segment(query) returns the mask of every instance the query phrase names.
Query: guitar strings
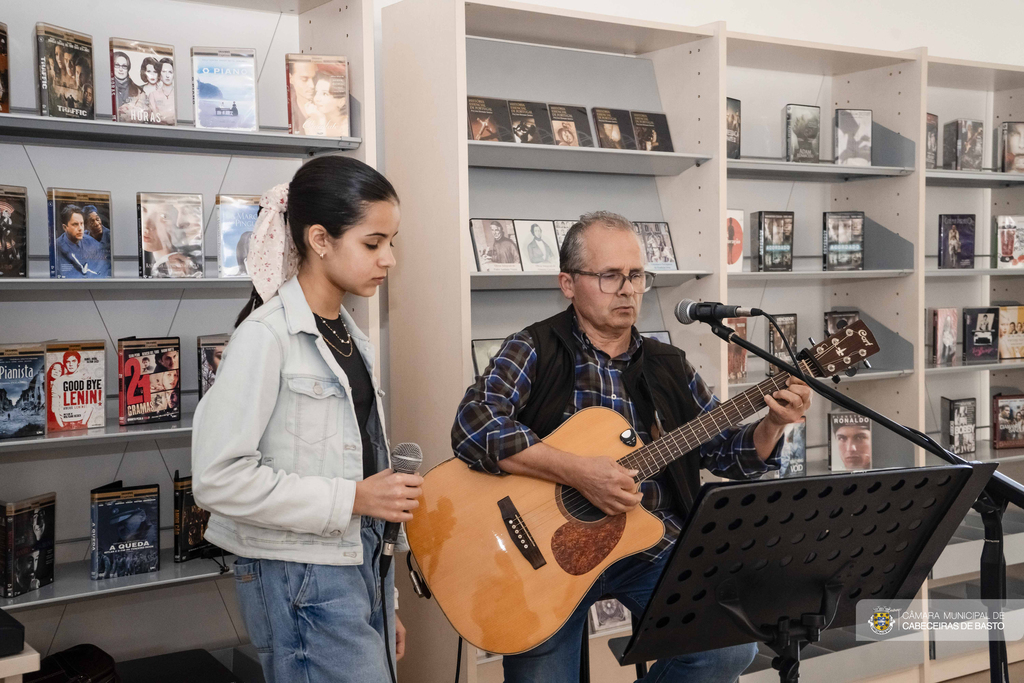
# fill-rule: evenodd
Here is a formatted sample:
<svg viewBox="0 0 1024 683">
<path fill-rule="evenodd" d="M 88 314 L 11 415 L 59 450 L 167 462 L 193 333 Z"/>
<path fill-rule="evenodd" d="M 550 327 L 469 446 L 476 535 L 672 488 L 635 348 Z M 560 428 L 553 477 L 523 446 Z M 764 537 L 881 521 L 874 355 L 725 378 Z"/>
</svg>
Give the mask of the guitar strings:
<svg viewBox="0 0 1024 683">
<path fill-rule="evenodd" d="M 678 457 L 702 445 L 706 441 L 699 438 L 695 425 L 700 425 L 709 441 L 726 429 L 734 426 L 766 406 L 763 397 L 765 393 L 772 393 L 783 388 L 790 375 L 783 371 L 694 419 L 659 439 L 637 449 L 616 461 L 625 467 L 639 470 L 634 479 L 638 484 L 656 475 Z M 574 517 L 592 507 L 599 510 L 577 490 L 573 490 L 561 498 L 562 506 L 570 517 Z M 550 513 L 532 520 L 534 524 L 542 524 L 562 514 L 556 497 L 520 514 L 523 519 L 538 512 Z M 642 459 L 641 465 L 648 463 L 647 454 L 652 454 L 656 466 L 647 473 L 645 468 L 633 466 L 637 457 Z M 807 361 L 800 361 L 800 366 L 803 371 L 813 376 L 817 374 Z M 823 357 L 835 350 L 837 345 L 829 345 L 820 357 L 814 357 L 819 363 L 823 363 Z M 746 399 L 751 411 L 745 415 L 738 403 L 741 398 Z M 724 415 L 726 424 L 720 426 L 715 415 L 720 412 Z M 729 408 L 736 409 L 737 417 L 732 419 L 728 414 Z M 710 422 L 715 430 L 713 436 L 704 422 Z M 681 441 L 685 450 L 679 450 L 677 444 Z M 665 462 L 661 463 L 659 456 L 665 456 Z M 755 393 L 757 401 L 751 400 Z M 684 434 L 684 430 L 688 430 L 690 434 Z"/>
<path fill-rule="evenodd" d="M 788 373 L 780 373 L 707 412 L 657 440 L 638 448 L 617 461 L 626 468 L 640 470 L 633 479 L 639 483 L 656 475 L 676 458 L 675 454 L 684 454 L 711 440 L 725 429 L 732 427 L 766 406 L 762 395 L 781 389 L 788 378 Z M 574 517 L 591 507 L 597 507 L 575 489 L 561 497 L 562 506 L 569 515 Z M 533 524 L 539 524 L 561 515 L 557 497 L 519 515 L 524 518 L 537 512 L 551 513 L 533 520 Z M 746 399 L 751 411 L 745 414 L 739 403 L 740 398 Z M 706 437 L 702 440 L 695 426 L 701 426 Z M 631 466 L 638 457 L 644 460 L 640 467 Z M 717 412 L 725 416 L 724 424 L 719 423 Z M 727 413 L 731 409 L 736 410 L 736 417 L 732 417 Z M 710 431 L 705 423 L 711 421 L 714 432 Z M 652 458 L 655 465 L 649 468 L 645 466 Z M 682 442 L 682 449 L 677 446 L 677 442 Z M 661 462 L 662 455 L 666 460 Z"/>
</svg>

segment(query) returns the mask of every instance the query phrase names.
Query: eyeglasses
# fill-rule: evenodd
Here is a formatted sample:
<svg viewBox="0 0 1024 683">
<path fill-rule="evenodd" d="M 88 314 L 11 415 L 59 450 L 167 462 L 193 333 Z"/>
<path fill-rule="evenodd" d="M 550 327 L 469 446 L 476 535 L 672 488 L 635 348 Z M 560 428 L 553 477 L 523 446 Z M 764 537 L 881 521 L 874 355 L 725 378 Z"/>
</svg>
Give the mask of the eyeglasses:
<svg viewBox="0 0 1024 683">
<path fill-rule="evenodd" d="M 578 270 L 568 271 L 573 274 L 590 276 L 598 278 L 599 288 L 602 293 L 611 294 L 616 294 L 621 291 L 628 279 L 634 290 L 647 292 L 652 288 L 655 278 L 655 273 L 643 271 L 634 271 L 627 275 L 619 272 L 596 273 Z"/>
</svg>

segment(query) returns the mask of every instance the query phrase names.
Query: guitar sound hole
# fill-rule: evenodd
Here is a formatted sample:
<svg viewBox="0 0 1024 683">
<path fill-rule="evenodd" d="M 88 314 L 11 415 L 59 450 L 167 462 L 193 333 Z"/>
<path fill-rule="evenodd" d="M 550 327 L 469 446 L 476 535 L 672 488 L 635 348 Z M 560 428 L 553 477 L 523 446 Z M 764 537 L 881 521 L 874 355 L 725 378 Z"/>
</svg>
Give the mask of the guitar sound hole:
<svg viewBox="0 0 1024 683">
<path fill-rule="evenodd" d="M 586 523 L 599 521 L 607 517 L 602 511 L 591 503 L 577 490 L 571 487 L 559 485 L 557 494 L 560 506 L 567 515 L 578 521 Z"/>
</svg>

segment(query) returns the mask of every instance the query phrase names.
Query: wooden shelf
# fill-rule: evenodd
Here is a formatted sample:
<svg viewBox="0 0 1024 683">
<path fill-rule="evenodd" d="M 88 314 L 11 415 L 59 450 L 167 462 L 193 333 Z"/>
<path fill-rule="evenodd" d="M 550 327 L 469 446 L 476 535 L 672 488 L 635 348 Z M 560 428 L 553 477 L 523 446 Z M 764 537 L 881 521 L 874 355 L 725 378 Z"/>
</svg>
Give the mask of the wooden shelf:
<svg viewBox="0 0 1024 683">
<path fill-rule="evenodd" d="M 943 169 L 927 169 L 926 174 L 926 182 L 927 186 L 974 188 L 996 188 L 1015 187 L 1024 185 L 1024 174 L 1018 173 L 1005 173 L 990 171 L 958 171 Z"/>
<path fill-rule="evenodd" d="M 558 289 L 558 273 L 551 272 L 535 273 L 514 273 L 471 273 L 471 290 L 476 291 L 511 290 L 529 290 Z M 656 276 L 654 288 L 674 287 L 691 280 L 703 278 L 712 274 L 705 271 L 655 271 Z"/>
<path fill-rule="evenodd" d="M 49 448 L 64 448 L 82 445 L 92 445 L 113 442 L 125 442 L 163 438 L 191 438 L 193 414 L 184 412 L 180 421 L 142 424 L 122 427 L 118 423 L 118 417 L 108 418 L 105 427 L 64 432 L 57 432 L 36 437 L 10 439 L 0 440 L 0 455 Z"/>
<path fill-rule="evenodd" d="M 251 280 L 246 279 L 208 278 L 157 278 L 151 279 L 118 277 L 89 279 L 49 278 L 0 278 L 0 291 L 16 291 L 21 292 L 63 290 L 123 290 L 127 291 L 138 290 L 161 290 L 166 289 L 179 290 L 183 289 L 190 290 L 236 290 L 241 294 L 247 294 L 252 288 Z"/>
<path fill-rule="evenodd" d="M 833 45 L 728 31 L 727 36 L 727 66 L 776 71 L 833 76 L 880 68 L 913 61 L 915 57 L 911 54 L 871 49 Z"/>
<path fill-rule="evenodd" d="M 840 385 L 852 382 L 856 382 L 897 378 L 908 376 L 913 374 L 913 369 L 899 370 L 866 370 L 862 369 L 854 376 L 850 378 L 840 373 L 841 381 Z M 755 382 L 748 382 L 732 384 L 728 384 L 730 397 L 755 386 L 765 379 L 769 378 L 765 377 Z"/>
<path fill-rule="evenodd" d="M 503 0 L 475 0 L 465 3 L 465 31 L 467 36 L 489 38 L 557 47 L 636 55 L 676 46 L 712 36 L 712 32 L 665 23 L 606 16 Z"/>
<path fill-rule="evenodd" d="M 20 653 L 6 657 L 0 658 L 0 681 L 11 680 L 21 680 L 22 675 L 38 671 L 40 667 L 40 654 L 27 643 L 25 643 L 24 648 Z"/>
<path fill-rule="evenodd" d="M 1024 359 L 1019 359 L 983 362 L 968 364 L 964 364 L 958 358 L 956 364 L 950 365 L 937 366 L 931 363 L 926 364 L 926 373 L 930 375 L 935 374 L 948 374 L 983 371 L 1013 370 L 1024 369 Z"/>
<path fill-rule="evenodd" d="M 654 152 L 580 147 L 566 147 L 550 145 L 531 145 L 501 142 L 469 141 L 469 167 L 486 168 L 554 171 L 652 176 L 677 176 L 692 167 L 709 161 L 710 157 L 685 153 Z"/>
<path fill-rule="evenodd" d="M 901 177 L 913 173 L 914 169 L 905 167 L 873 166 L 867 167 L 840 165 L 830 163 L 802 163 L 768 159 L 741 159 L 728 159 L 727 166 L 727 177 L 733 179 L 780 180 L 832 183 L 883 177 Z"/>
<path fill-rule="evenodd" d="M 894 269 L 892 270 L 833 271 L 799 271 L 777 272 L 753 272 L 749 271 L 728 273 L 728 278 L 730 282 L 777 280 L 820 281 L 879 279 L 913 276 L 913 271 L 908 269 Z"/>
<path fill-rule="evenodd" d="M 160 551 L 160 568 L 157 572 L 94 581 L 90 577 L 90 560 L 55 565 L 55 582 L 42 588 L 11 599 L 0 599 L 0 607 L 8 612 L 45 605 L 60 604 L 118 593 L 146 590 L 173 585 L 216 579 L 221 576 L 231 576 L 223 572 L 214 560 L 198 559 L 182 563 L 174 563 L 172 547 Z"/>
<path fill-rule="evenodd" d="M 1005 269 L 983 268 L 947 269 L 930 268 L 925 271 L 926 278 L 968 277 L 985 276 L 1017 276 L 1024 275 L 1024 269 Z"/>
<path fill-rule="evenodd" d="M 47 146 L 97 148 L 124 151 L 171 152 L 193 154 L 304 158 L 324 153 L 358 149 L 361 143 L 361 138 L 334 138 L 292 135 L 283 130 L 264 130 L 253 132 L 199 129 L 189 125 L 164 126 L 124 123 L 101 120 L 75 120 L 45 117 L 28 114 L 0 114 L 0 143 L 18 143 Z"/>
<path fill-rule="evenodd" d="M 928 86 L 933 87 L 978 91 L 998 91 L 1024 88 L 1024 67 L 1016 65 L 1008 65 L 928 56 Z"/>
</svg>

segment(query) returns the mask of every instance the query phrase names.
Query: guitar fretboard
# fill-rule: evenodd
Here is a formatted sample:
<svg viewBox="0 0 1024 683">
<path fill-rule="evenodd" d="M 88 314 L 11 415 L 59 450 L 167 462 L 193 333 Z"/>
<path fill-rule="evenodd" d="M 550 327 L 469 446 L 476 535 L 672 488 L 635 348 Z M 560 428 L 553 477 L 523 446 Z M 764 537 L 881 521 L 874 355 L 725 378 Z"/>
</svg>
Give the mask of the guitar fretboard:
<svg viewBox="0 0 1024 683">
<path fill-rule="evenodd" d="M 639 482 L 654 477 L 673 461 L 704 443 L 710 441 L 724 430 L 739 425 L 742 421 L 766 407 L 764 396 L 784 388 L 790 375 L 784 372 L 780 372 L 721 404 L 662 437 L 632 452 L 617 461 L 625 468 L 638 470 L 635 480 Z M 813 377 L 816 373 L 806 361 L 801 361 L 799 368 Z"/>
</svg>

